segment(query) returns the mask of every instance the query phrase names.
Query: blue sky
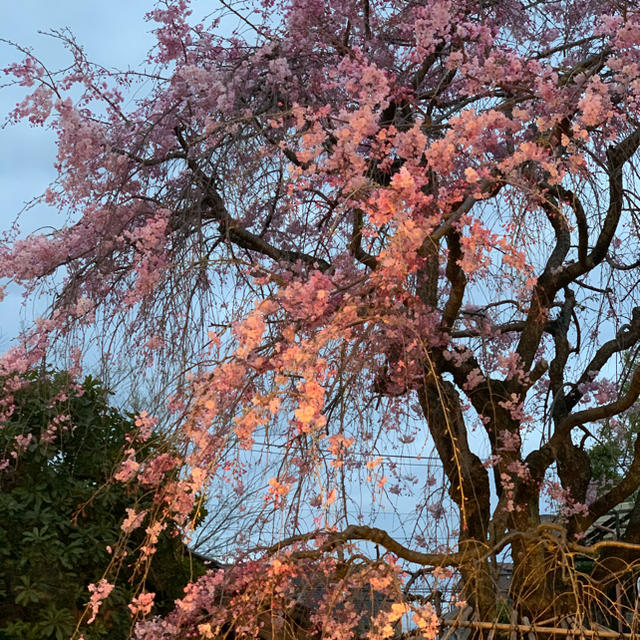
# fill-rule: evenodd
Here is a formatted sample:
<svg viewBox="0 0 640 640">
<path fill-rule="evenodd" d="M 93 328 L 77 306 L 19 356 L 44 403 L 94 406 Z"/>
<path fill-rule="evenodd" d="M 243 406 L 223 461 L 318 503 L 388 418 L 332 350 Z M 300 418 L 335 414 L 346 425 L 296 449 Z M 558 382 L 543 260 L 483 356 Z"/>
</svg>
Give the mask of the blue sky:
<svg viewBox="0 0 640 640">
<path fill-rule="evenodd" d="M 68 63 L 68 55 L 57 40 L 41 33 L 54 29 L 69 28 L 84 47 L 89 58 L 108 67 L 126 68 L 139 66 L 153 42 L 152 25 L 144 20 L 144 15 L 152 6 L 152 0 L 111 0 L 107 3 L 84 0 L 22 0 L 11 2 L 6 0 L 0 10 L 0 37 L 32 49 L 35 55 L 54 70 Z M 53 168 L 55 153 L 54 138 L 49 131 L 18 125 L 0 129 L 0 230 L 7 229 L 25 203 L 43 192 L 55 175 Z M 2 318 L 0 325 L 0 351 L 5 350 L 20 326 L 21 318 L 28 320 L 38 313 L 38 308 L 20 309 L 21 297 L 13 288 L 0 307 Z M 31 231 L 45 225 L 57 226 L 57 214 L 42 206 L 29 212 L 22 220 L 21 226 L 24 231 Z M 0 91 L 0 111 L 3 117 L 24 94 L 22 88 L 4 87 Z M 4 43 L 0 43 L 0 69 L 22 57 L 19 51 Z M 0 85 L 7 81 L 3 73 Z"/>
<path fill-rule="evenodd" d="M 89 59 L 108 68 L 139 68 L 154 42 L 152 32 L 153 24 L 145 21 L 144 14 L 154 7 L 154 0 L 110 0 L 106 2 L 91 0 L 0 0 L 0 39 L 8 40 L 32 50 L 35 55 L 51 69 L 62 68 L 68 64 L 70 57 L 58 40 L 44 34 L 52 30 L 69 29 L 83 47 Z M 0 232 L 9 228 L 18 213 L 28 201 L 41 194 L 55 177 L 53 168 L 55 145 L 52 132 L 21 125 L 0 128 Z M 0 353 L 6 349 L 24 321 L 28 324 L 44 310 L 44 301 L 40 300 L 26 309 L 21 308 L 22 299 L 17 288 L 13 286 L 0 306 Z M 20 227 L 24 234 L 45 226 L 59 226 L 61 222 L 56 212 L 38 206 L 21 218 Z M 24 95 L 24 88 L 6 87 L 6 77 L 0 71 L 0 123 L 4 123 L 6 115 Z M 23 56 L 17 49 L 4 42 L 0 42 L 0 70 Z M 198 21 L 220 6 L 216 0 L 193 0 L 194 16 Z"/>
<path fill-rule="evenodd" d="M 11 9 L 0 11 L 0 37 L 31 48 L 37 57 L 53 69 L 63 66 L 69 61 L 69 56 L 57 40 L 41 33 L 53 29 L 69 28 L 85 48 L 89 58 L 108 67 L 125 68 L 129 66 L 137 67 L 154 41 L 150 32 L 152 25 L 144 21 L 144 14 L 153 4 L 149 1 L 135 1 L 113 0 L 103 3 L 84 0 L 58 0 L 54 3 L 44 0 L 21 0 L 12 4 Z M 2 225 L 4 229 L 11 216 L 21 209 L 23 203 L 42 191 L 54 175 L 52 166 L 55 153 L 54 139 L 49 132 L 19 125 L 5 128 L 0 131 L 0 194 L 3 214 Z M 0 90 L 0 111 L 5 115 L 24 93 L 22 88 L 5 87 Z M 19 51 L 4 43 L 0 43 L 0 68 L 22 57 Z"/>
</svg>

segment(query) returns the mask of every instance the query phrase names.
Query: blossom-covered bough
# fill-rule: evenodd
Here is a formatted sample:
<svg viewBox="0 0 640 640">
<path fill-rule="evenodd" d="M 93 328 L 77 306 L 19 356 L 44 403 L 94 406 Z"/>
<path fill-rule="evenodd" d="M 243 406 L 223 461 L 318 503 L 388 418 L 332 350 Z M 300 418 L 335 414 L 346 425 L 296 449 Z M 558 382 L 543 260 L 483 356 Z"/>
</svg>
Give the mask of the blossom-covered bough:
<svg viewBox="0 0 640 640">
<path fill-rule="evenodd" d="M 488 623 L 537 624 L 542 634 L 570 615 L 578 627 L 626 619 L 614 582 L 624 585 L 640 558 L 640 502 L 636 499 L 624 540 L 588 548 L 579 544 L 586 530 L 613 507 L 639 494 L 640 448 L 618 483 L 594 488 L 587 450 L 603 422 L 622 431 L 640 392 L 639 250 L 635 161 L 640 139 L 640 15 L 634 2 L 621 0 L 526 2 L 511 0 L 276 0 L 223 3 L 219 19 L 196 25 L 185 0 L 166 0 L 149 13 L 158 40 L 144 72 L 114 73 L 91 64 L 66 35 L 73 66 L 55 75 L 31 55 L 6 70 L 30 92 L 12 115 L 56 130 L 58 179 L 42 198 L 68 216 L 54 233 L 11 238 L 1 246 L 0 273 L 35 293 L 48 283 L 54 296 L 50 310 L 1 361 L 5 377 L 27 369 L 61 344 L 83 351 L 101 341 L 106 363 L 121 357 L 175 382 L 167 401 L 183 456 L 167 453 L 144 462 L 125 457 L 116 480 L 160 487 L 155 510 L 127 522 L 148 529 L 142 560 L 153 552 L 153 538 L 169 518 L 188 527 L 209 484 L 225 478 L 240 493 L 247 469 L 264 468 L 265 503 L 243 539 L 249 558 L 197 580 L 166 619 L 152 619 L 152 597 L 142 591 L 133 605 L 139 638 L 218 637 L 389 637 L 401 628 L 433 638 L 438 628 L 434 598 L 411 589 L 434 585 L 453 570 L 477 634 L 488 633 Z M 367 511 L 392 502 L 411 512 L 386 529 Z M 441 463 L 444 485 L 418 465 L 412 474 L 401 461 L 425 459 L 432 448 Z M 504 559 L 514 564 L 507 595 L 499 589 L 496 572 Z M 540 511 L 547 497 L 559 506 L 557 522 L 541 522 Z"/>
</svg>

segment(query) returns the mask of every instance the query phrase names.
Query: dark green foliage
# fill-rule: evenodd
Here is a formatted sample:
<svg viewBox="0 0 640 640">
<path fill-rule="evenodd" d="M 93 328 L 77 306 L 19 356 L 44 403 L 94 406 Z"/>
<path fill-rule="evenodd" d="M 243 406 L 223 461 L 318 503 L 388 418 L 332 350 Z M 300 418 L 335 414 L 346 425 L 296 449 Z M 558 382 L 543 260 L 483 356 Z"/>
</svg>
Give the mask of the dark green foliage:
<svg viewBox="0 0 640 640">
<path fill-rule="evenodd" d="M 101 578 L 111 559 L 106 546 L 117 547 L 126 508 L 146 509 L 152 507 L 152 495 L 108 480 L 122 458 L 126 434 L 135 431 L 133 416 L 120 413 L 108 405 L 108 394 L 97 381 L 88 377 L 82 385 L 83 395 L 69 393 L 69 398 L 53 403 L 54 398 L 69 386 L 68 376 L 60 374 L 29 377 L 29 385 L 16 393 L 14 414 L 0 431 L 0 458 L 9 459 L 10 465 L 0 473 L 0 640 L 62 640 L 71 637 L 88 599 L 87 585 Z M 192 563 L 179 536 L 162 535 L 147 581 L 147 590 L 157 592 L 158 613 L 170 609 L 191 575 Z M 86 640 L 106 638 L 115 640 L 129 638 L 130 620 L 127 605 L 130 595 L 130 570 L 126 566 L 119 573 L 115 589 L 103 605 L 95 622 L 82 630 Z M 41 440 L 52 421 L 65 414 L 70 417 L 51 443 Z M 17 435 L 32 434 L 30 445 L 15 459 L 11 457 Z M 130 553 L 143 540 L 140 533 L 127 542 Z M 139 455 L 144 457 L 154 445 L 153 441 L 139 446 Z M 202 573 L 202 565 L 196 561 L 195 572 Z"/>
<path fill-rule="evenodd" d="M 592 472 L 592 478 L 600 484 L 600 494 L 619 482 L 628 470 L 633 459 L 634 445 L 635 439 L 640 431 L 640 416 L 634 411 L 623 417 L 623 428 L 614 429 L 610 423 L 605 423 L 601 428 L 599 435 L 599 441 L 588 451 Z"/>
</svg>

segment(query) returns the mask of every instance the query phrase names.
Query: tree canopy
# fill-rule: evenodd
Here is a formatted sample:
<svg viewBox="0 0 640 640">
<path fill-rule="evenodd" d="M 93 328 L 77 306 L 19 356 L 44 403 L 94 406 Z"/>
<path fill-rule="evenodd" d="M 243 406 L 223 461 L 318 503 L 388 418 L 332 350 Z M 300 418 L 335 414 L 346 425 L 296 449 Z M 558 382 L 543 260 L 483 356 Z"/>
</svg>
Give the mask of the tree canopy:
<svg viewBox="0 0 640 640">
<path fill-rule="evenodd" d="M 138 534 L 123 540 L 121 526 L 130 515 L 152 507 L 152 496 L 138 488 L 132 489 L 110 481 L 121 460 L 124 446 L 130 446 L 137 429 L 133 417 L 118 412 L 108 405 L 108 394 L 98 382 L 88 377 L 80 386 L 71 385 L 67 374 L 30 373 L 14 396 L 15 409 L 0 431 L 0 450 L 17 454 L 5 459 L 0 475 L 0 639 L 13 640 L 66 640 L 80 627 L 86 640 L 104 638 L 124 640 L 130 636 L 131 618 L 128 605 L 138 589 L 139 579 L 129 583 L 133 571 L 125 567 L 115 579 L 116 572 L 108 570 L 115 556 L 135 553 L 142 540 Z M 168 612 L 188 581 L 203 572 L 202 560 L 192 560 L 180 539 L 165 532 L 158 536 L 156 555 L 146 578 L 146 589 L 157 594 L 158 606 Z M 99 585 L 106 577 L 116 584 L 92 626 L 85 626 L 90 615 L 83 615 L 91 594 L 89 585 Z M 136 457 L 144 458 L 146 450 L 154 444 L 136 442 Z M 12 447 L 16 441 L 20 444 L 19 452 Z"/>
<path fill-rule="evenodd" d="M 181 456 L 160 453 L 141 464 L 130 455 L 114 478 L 157 491 L 146 528 L 171 521 L 187 528 L 202 491 L 222 479 L 242 495 L 248 472 L 262 469 L 265 499 L 258 517 L 246 522 L 238 563 L 192 584 L 169 617 L 139 623 L 139 638 L 178 638 L 186 628 L 210 638 L 221 634 L 345 638 L 359 630 L 379 639 L 417 624 L 425 637 L 435 637 L 439 617 L 427 594 L 449 577 L 461 585 L 454 597 L 471 607 L 476 630 L 495 621 L 508 602 L 510 619 L 554 628 L 571 611 L 584 626 L 610 608 L 609 583 L 636 571 L 640 530 L 630 525 L 622 544 L 586 548 L 579 542 L 595 520 L 634 494 L 640 483 L 640 440 L 632 433 L 634 457 L 594 500 L 589 452 L 602 428 L 623 429 L 640 392 L 639 228 L 635 165 L 640 138 L 640 14 L 635 3 L 622 0 L 270 0 L 220 3 L 202 23 L 192 18 L 187 0 L 163 0 L 148 15 L 158 41 L 144 69 L 116 73 L 91 63 L 68 33 L 57 34 L 73 56 L 69 68 L 53 71 L 31 53 L 6 70 L 27 95 L 11 115 L 57 132 L 57 179 L 41 198 L 67 216 L 55 231 L 7 238 L 0 253 L 0 274 L 35 295 L 48 290 L 52 307 L 1 360 L 7 377 L 66 349 L 78 365 L 88 349 L 99 349 L 104 363 L 129 363 L 136 381 L 145 367 L 167 384 L 165 428 L 172 427 Z M 497 574 L 505 558 L 513 565 L 508 595 L 501 593 Z M 541 506 L 551 499 L 559 516 L 554 524 L 541 519 Z M 575 557 L 593 558 L 597 569 L 580 572 Z M 366 587 L 375 606 L 354 605 Z M 147 599 L 134 606 L 140 617 L 152 611 Z M 7 415 L 13 403 L 10 386 L 2 402 Z M 403 513 L 381 518 L 384 508 Z"/>
</svg>

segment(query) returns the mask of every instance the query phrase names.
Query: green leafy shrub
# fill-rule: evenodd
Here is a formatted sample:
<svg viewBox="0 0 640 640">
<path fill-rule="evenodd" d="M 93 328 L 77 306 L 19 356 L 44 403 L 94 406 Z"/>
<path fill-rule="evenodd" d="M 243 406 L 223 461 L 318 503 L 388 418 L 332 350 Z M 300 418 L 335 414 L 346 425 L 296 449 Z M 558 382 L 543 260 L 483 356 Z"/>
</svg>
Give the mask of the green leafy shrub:
<svg viewBox="0 0 640 640">
<path fill-rule="evenodd" d="M 87 584 L 99 581 L 112 560 L 109 550 L 117 547 L 127 508 L 151 508 L 153 496 L 141 490 L 110 481 L 111 475 L 122 459 L 124 446 L 133 446 L 141 457 L 160 445 L 154 437 L 143 444 L 128 443 L 126 435 L 135 432 L 134 415 L 121 413 L 108 405 L 108 392 L 94 379 L 86 378 L 79 393 L 67 392 L 71 381 L 66 374 L 28 375 L 26 386 L 16 392 L 13 412 L 0 433 L 0 539 L 0 640 L 63 640 L 71 636 L 81 617 L 89 595 Z M 156 610 L 161 613 L 169 609 L 187 581 L 203 571 L 203 563 L 193 559 L 174 530 L 161 534 L 157 551 L 147 576 L 147 590 L 156 592 Z M 124 565 L 117 576 L 116 586 L 104 603 L 94 623 L 83 629 L 84 639 L 106 638 L 113 639 L 128 638 L 131 624 L 129 610 L 131 568 Z M 143 539 L 141 533 L 126 540 L 126 551 L 130 556 Z"/>
</svg>

